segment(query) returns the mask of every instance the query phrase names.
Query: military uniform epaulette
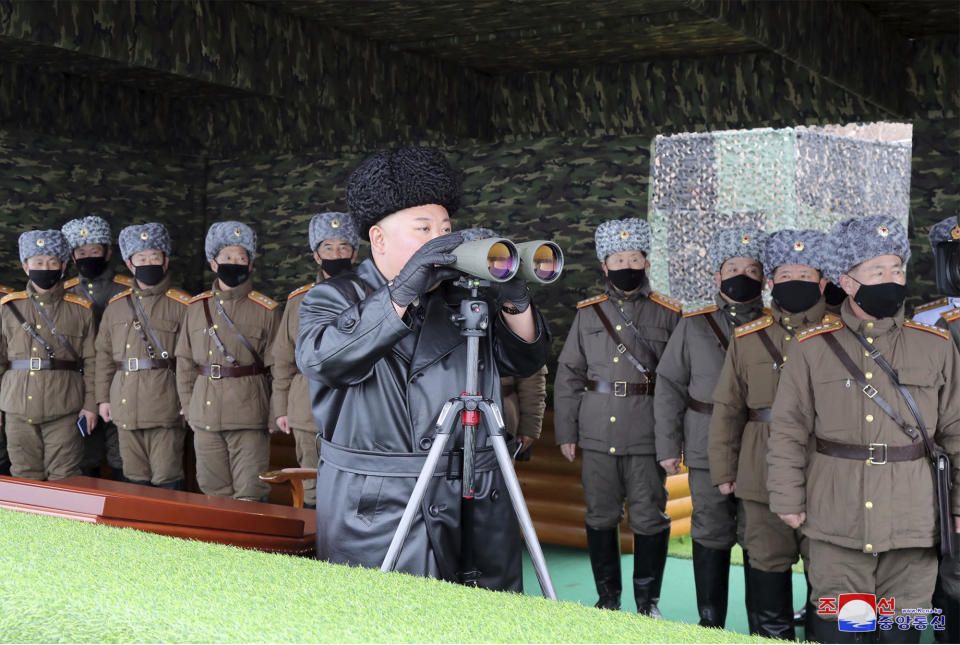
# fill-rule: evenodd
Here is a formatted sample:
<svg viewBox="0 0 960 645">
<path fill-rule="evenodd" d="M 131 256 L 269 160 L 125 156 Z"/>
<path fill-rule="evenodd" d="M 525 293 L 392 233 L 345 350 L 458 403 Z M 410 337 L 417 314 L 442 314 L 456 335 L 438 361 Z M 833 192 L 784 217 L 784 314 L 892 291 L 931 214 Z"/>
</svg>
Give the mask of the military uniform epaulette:
<svg viewBox="0 0 960 645">
<path fill-rule="evenodd" d="M 296 289 L 289 294 L 287 298 L 289 300 L 297 296 L 310 290 L 317 283 L 313 282 L 302 286 Z"/>
<path fill-rule="evenodd" d="M 914 315 L 921 312 L 926 311 L 949 304 L 949 297 L 945 297 L 919 306 L 914 309 Z"/>
<path fill-rule="evenodd" d="M 941 317 L 947 322 L 953 322 L 960 319 L 960 307 L 958 307 L 941 314 Z"/>
<path fill-rule="evenodd" d="M 773 317 L 769 315 L 765 315 L 763 316 L 743 325 L 736 327 L 734 331 L 736 337 L 739 338 L 755 332 L 769 327 L 773 325 L 774 321 Z"/>
<path fill-rule="evenodd" d="M 63 285 L 64 289 L 71 289 L 79 284 L 79 277 L 74 277 L 64 281 Z"/>
<path fill-rule="evenodd" d="M 840 316 L 833 314 L 827 313 L 822 317 L 821 323 L 829 323 L 841 320 Z"/>
<path fill-rule="evenodd" d="M 188 304 L 192 304 L 200 301 L 204 299 L 212 297 L 213 292 L 209 290 L 196 295 L 192 297 Z"/>
<path fill-rule="evenodd" d="M 132 289 L 128 289 L 121 292 L 112 297 L 107 303 L 110 304 L 127 296 L 131 294 L 133 291 Z"/>
<path fill-rule="evenodd" d="M 256 291 L 251 291 L 247 297 L 252 301 L 271 311 L 277 307 L 279 303 L 264 295 Z"/>
<path fill-rule="evenodd" d="M 191 301 L 190 295 L 180 289 L 170 288 L 165 292 L 165 296 L 185 306 L 189 305 Z"/>
<path fill-rule="evenodd" d="M 822 319 L 821 324 L 809 327 L 800 332 L 796 336 L 798 342 L 802 342 L 807 339 L 821 334 L 836 331 L 844 328 L 844 324 L 840 318 L 836 316 L 832 316 L 830 320 L 826 319 L 829 314 Z"/>
<path fill-rule="evenodd" d="M 0 293 L 4 294 L 8 294 L 14 292 L 14 289 L 6 286 L 0 285 Z"/>
<path fill-rule="evenodd" d="M 6 303 L 11 301 L 25 299 L 29 298 L 29 295 L 27 291 L 17 291 L 4 296 L 0 301 L 0 305 L 6 304 Z"/>
<path fill-rule="evenodd" d="M 600 295 L 579 301 L 577 304 L 577 309 L 582 309 L 582 308 L 603 302 L 609 299 L 609 296 L 605 294 L 600 294 Z"/>
<path fill-rule="evenodd" d="M 657 292 L 651 292 L 649 299 L 654 302 L 668 309 L 677 313 L 682 312 L 682 302 L 673 298 Z"/>
<path fill-rule="evenodd" d="M 117 284 L 120 284 L 125 286 L 132 287 L 133 285 L 133 279 L 131 276 L 123 275 L 114 275 L 112 281 Z"/>
<path fill-rule="evenodd" d="M 950 340 L 950 334 L 947 330 L 934 326 L 916 322 L 917 321 L 909 320 L 904 322 L 904 327 L 925 331 L 936 335 L 946 340 Z"/>
<path fill-rule="evenodd" d="M 718 311 L 719 307 L 715 305 L 707 305 L 687 311 L 683 311 L 683 317 L 686 318 L 705 314 L 712 313 Z"/>
<path fill-rule="evenodd" d="M 87 309 L 92 309 L 92 301 L 82 296 L 80 296 L 70 293 L 65 293 L 63 297 L 64 301 L 79 305 Z"/>
</svg>

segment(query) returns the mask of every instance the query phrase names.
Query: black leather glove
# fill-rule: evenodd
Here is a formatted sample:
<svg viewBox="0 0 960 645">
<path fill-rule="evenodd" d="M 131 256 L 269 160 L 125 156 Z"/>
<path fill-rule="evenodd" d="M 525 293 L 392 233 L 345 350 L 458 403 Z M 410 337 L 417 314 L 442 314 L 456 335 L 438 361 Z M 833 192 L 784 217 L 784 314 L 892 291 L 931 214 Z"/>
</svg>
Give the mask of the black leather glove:
<svg viewBox="0 0 960 645">
<path fill-rule="evenodd" d="M 501 307 L 508 302 L 515 306 L 519 313 L 526 311 L 530 304 L 531 300 L 526 279 L 517 276 L 506 282 L 496 284 L 496 296 L 497 304 Z"/>
<path fill-rule="evenodd" d="M 444 267 L 456 261 L 457 257 L 449 252 L 463 243 L 462 233 L 454 232 L 430 240 L 415 252 L 398 274 L 389 284 L 390 299 L 399 307 L 406 307 L 438 282 L 458 275 L 457 271 Z"/>
</svg>

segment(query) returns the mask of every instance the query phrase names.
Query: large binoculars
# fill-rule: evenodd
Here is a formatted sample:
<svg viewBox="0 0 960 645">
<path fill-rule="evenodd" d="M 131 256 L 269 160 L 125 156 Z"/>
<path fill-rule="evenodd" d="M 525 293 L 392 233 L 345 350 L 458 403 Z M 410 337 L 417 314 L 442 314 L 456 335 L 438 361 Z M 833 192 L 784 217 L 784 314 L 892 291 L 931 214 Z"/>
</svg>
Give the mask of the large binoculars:
<svg viewBox="0 0 960 645">
<path fill-rule="evenodd" d="M 452 267 L 466 274 L 495 282 L 505 282 L 518 275 L 531 282 L 547 284 L 559 279 L 563 265 L 563 256 L 560 247 L 553 242 L 541 240 L 517 243 L 505 238 L 492 237 L 463 243 L 451 252 L 458 258 Z"/>
</svg>

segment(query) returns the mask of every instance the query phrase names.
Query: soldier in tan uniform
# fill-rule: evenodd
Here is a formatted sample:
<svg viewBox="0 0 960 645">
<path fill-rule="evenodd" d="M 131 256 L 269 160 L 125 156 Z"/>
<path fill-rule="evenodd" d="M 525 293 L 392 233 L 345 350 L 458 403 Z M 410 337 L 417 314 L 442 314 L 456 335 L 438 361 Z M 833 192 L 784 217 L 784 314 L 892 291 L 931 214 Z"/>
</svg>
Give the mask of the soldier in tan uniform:
<svg viewBox="0 0 960 645">
<path fill-rule="evenodd" d="M 829 271 L 849 296 L 838 319 L 804 330 L 784 370 L 774 408 L 768 455 L 770 506 L 791 528 L 801 527 L 809 539 L 811 599 L 828 598 L 849 592 L 875 594 L 878 599 L 895 597 L 895 611 L 930 608 L 937 571 L 938 516 L 935 483 L 921 429 L 953 459 L 952 476 L 955 491 L 960 481 L 960 359 L 944 330 L 904 319 L 903 304 L 906 293 L 904 266 L 911 255 L 905 230 L 893 217 L 869 216 L 839 222 L 830 233 L 832 248 Z M 837 615 L 816 616 L 815 636 L 824 642 L 851 641 L 857 634 L 838 631 Z M 922 631 L 893 629 L 877 631 L 878 642 L 918 642 Z M 949 531 L 960 511 L 960 499 L 955 495 L 941 528 Z"/>
<path fill-rule="evenodd" d="M 350 270 L 359 250 L 359 235 L 353 220 L 347 213 L 329 212 L 314 215 L 309 224 L 309 241 L 315 262 L 319 265 L 316 281 L 302 286 L 291 292 L 272 349 L 273 365 L 271 369 L 273 377 L 273 389 L 271 401 L 272 413 L 277 429 L 288 434 L 293 431 L 298 464 L 305 468 L 317 468 L 319 460 L 317 445 L 318 429 L 312 411 L 308 380 L 297 368 L 295 356 L 296 340 L 299 327 L 299 311 L 301 302 L 308 291 L 323 280 Z M 304 506 L 315 508 L 315 480 L 304 480 Z"/>
<path fill-rule="evenodd" d="M 118 425 L 124 476 L 132 482 L 177 490 L 184 489 L 183 454 L 185 431 L 180 419 L 173 352 L 190 297 L 187 293 L 172 287 L 167 272 L 171 247 L 169 234 L 163 224 L 150 223 L 123 228 L 119 236 L 119 246 L 124 261 L 135 277 L 134 286 L 111 298 L 103 316 L 96 342 L 97 358 L 96 383 L 100 417 Z"/>
<path fill-rule="evenodd" d="M 132 285 L 132 277 L 115 275 L 109 264 L 112 254 L 112 234 L 109 224 L 102 217 L 88 216 L 69 221 L 61 227 L 61 231 L 69 243 L 70 255 L 77 267 L 79 275 L 63 282 L 65 290 L 92 301 L 95 324 L 98 328 L 104 311 L 110 299 Z M 122 462 L 116 425 L 101 418 L 99 432 L 88 435 L 83 441 L 84 451 L 81 469 L 85 475 L 99 476 L 101 465 L 105 457 L 112 470 L 114 479 L 122 479 Z"/>
<path fill-rule="evenodd" d="M 94 324 L 90 300 L 64 292 L 62 278 L 69 252 L 66 240 L 59 231 L 33 230 L 22 234 L 19 239 L 19 251 L 23 270 L 29 277 L 26 290 L 9 294 L 0 301 L 0 349 L 0 409 L 5 413 L 5 427 L 12 475 L 35 480 L 54 480 L 79 475 L 82 450 L 78 420 L 82 419 L 90 433 L 95 431 L 97 420 L 94 390 Z"/>
<path fill-rule="evenodd" d="M 708 440 L 709 464 L 712 481 L 724 495 L 733 492 L 740 501 L 745 519 L 744 539 L 750 562 L 749 579 L 748 618 L 759 635 L 792 640 L 795 636 L 792 603 L 792 566 L 802 553 L 801 535 L 783 524 L 769 509 L 766 484 L 766 457 L 770 415 L 781 371 L 794 344 L 797 332 L 822 320 L 826 312 L 822 293 L 825 283 L 821 271 L 824 260 L 825 235 L 821 232 L 809 230 L 783 230 L 771 234 L 766 240 L 761 259 L 773 299 L 770 313 L 736 328 L 713 397 L 714 406 Z"/>
<path fill-rule="evenodd" d="M 546 407 L 546 383 L 548 370 L 544 365 L 535 375 L 523 378 L 511 376 L 501 376 L 502 413 L 506 430 L 518 440 L 517 460 L 529 460 L 531 446 L 541 435 L 543 418 Z M 486 228 L 471 228 L 461 232 L 465 242 L 498 236 L 493 230 Z"/>
<path fill-rule="evenodd" d="M 205 243 L 205 251 L 212 270 L 217 274 L 211 290 L 198 295 L 191 300 L 177 344 L 177 384 L 182 408 L 194 434 L 198 483 L 204 493 L 254 501 L 267 499 L 270 485 L 259 480 L 259 473 L 267 469 L 269 462 L 270 401 L 266 369 L 272 364 L 271 344 L 281 319 L 278 303 L 252 289 L 250 277 L 256 250 L 256 233 L 238 221 L 215 222 L 209 229 Z"/>
<path fill-rule="evenodd" d="M 573 461 L 578 443 L 583 450 L 582 479 L 587 509 L 585 519 L 589 551 L 599 598 L 597 607 L 619 610 L 621 589 L 619 527 L 626 499 L 630 526 L 635 533 L 633 584 L 638 613 L 660 617 L 658 604 L 670 533 L 670 520 L 666 513 L 665 473 L 656 460 L 653 401 L 657 364 L 680 317 L 681 304 L 651 290 L 646 276 L 651 231 L 645 221 L 635 218 L 603 222 L 595 232 L 597 254 L 610 285 L 605 294 L 581 302 L 560 356 L 555 386 L 555 438 L 567 460 Z"/>
<path fill-rule="evenodd" d="M 737 540 L 737 507 L 732 495 L 722 493 L 711 483 L 707 450 L 710 420 L 713 409 L 712 398 L 733 329 L 762 315 L 763 269 L 759 259 L 766 236 L 756 228 L 736 228 L 722 231 L 711 241 L 709 257 L 715 271 L 714 280 L 718 288 L 714 304 L 687 311 L 671 336 L 657 370 L 657 387 L 654 399 L 656 426 L 657 459 L 668 475 L 679 473 L 681 458 L 689 469 L 688 476 L 693 506 L 691 529 L 695 583 L 701 626 L 724 628 L 727 609 L 728 581 L 731 549 Z"/>
<path fill-rule="evenodd" d="M 926 324 L 939 326 L 951 331 L 956 344 L 960 348 L 960 225 L 953 215 L 933 225 L 929 234 L 931 248 L 934 254 L 937 290 L 945 296 L 937 300 L 918 307 L 914 311 L 913 320 Z"/>
<path fill-rule="evenodd" d="M 10 476 L 10 463 L 6 447 L 6 438 L 3 426 L 3 414 L 0 410 L 0 476 Z M 0 284 L 0 297 L 16 291 L 14 289 Z"/>
</svg>

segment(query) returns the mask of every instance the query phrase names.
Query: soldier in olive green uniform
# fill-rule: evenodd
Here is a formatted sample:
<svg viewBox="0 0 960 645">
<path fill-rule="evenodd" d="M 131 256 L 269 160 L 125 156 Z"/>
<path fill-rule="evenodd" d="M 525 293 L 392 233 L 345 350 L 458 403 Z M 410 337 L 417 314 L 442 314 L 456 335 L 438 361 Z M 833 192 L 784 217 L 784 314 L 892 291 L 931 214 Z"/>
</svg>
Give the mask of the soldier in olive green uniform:
<svg viewBox="0 0 960 645">
<path fill-rule="evenodd" d="M 10 463 L 6 447 L 6 438 L 3 426 L 3 419 L 2 412 L 0 412 L 0 476 L 6 476 L 10 475 Z M 0 284 L 0 297 L 12 293 L 14 289 Z"/>
<path fill-rule="evenodd" d="M 619 609 L 621 588 L 619 546 L 619 527 L 626 498 L 630 525 L 635 534 L 633 584 L 638 613 L 660 617 L 658 603 L 670 532 L 670 518 L 664 513 L 666 504 L 665 473 L 656 461 L 653 402 L 656 368 L 670 335 L 680 320 L 681 303 L 651 291 L 646 275 L 650 242 L 650 226 L 643 220 L 633 218 L 603 222 L 596 231 L 597 256 L 610 283 L 607 293 L 578 303 L 578 310 L 560 356 L 555 387 L 555 438 L 566 458 L 573 461 L 577 443 L 583 450 L 582 479 L 587 507 L 585 520 L 592 567 L 599 597 L 597 607 Z"/>
<path fill-rule="evenodd" d="M 774 408 L 768 455 L 770 506 L 790 527 L 802 527 L 810 543 L 810 581 L 813 600 L 850 592 L 875 594 L 877 598 L 895 597 L 895 610 L 929 609 L 937 573 L 938 518 L 935 485 L 920 428 L 951 457 L 954 491 L 960 483 L 960 367 L 960 357 L 943 329 L 904 320 L 903 303 L 906 295 L 904 266 L 911 253 L 905 230 L 894 218 L 887 216 L 870 216 L 838 222 L 829 235 L 832 243 L 828 271 L 849 295 L 839 318 L 804 330 L 784 370 Z M 853 641 L 849 632 L 839 632 L 835 616 L 816 616 L 815 636 L 824 642 Z M 878 642 L 919 642 L 921 631 L 877 630 Z M 945 525 L 955 525 L 960 503 L 955 494 Z M 897 388 L 891 370 L 907 394 Z M 911 410 L 910 400 L 915 401 L 917 416 Z"/>
<path fill-rule="evenodd" d="M 296 340 L 299 327 L 299 309 L 304 296 L 312 287 L 326 279 L 350 269 L 357 256 L 359 244 L 359 235 L 353 220 L 347 213 L 329 212 L 314 215 L 309 224 L 309 242 L 315 262 L 320 266 L 315 282 L 300 287 L 290 294 L 272 349 L 273 392 L 271 400 L 272 416 L 279 430 L 286 433 L 293 432 L 298 463 L 303 468 L 317 468 L 319 460 L 317 445 L 318 429 L 312 411 L 308 381 L 297 367 L 295 357 Z M 315 480 L 304 480 L 304 506 L 315 507 Z"/>
<path fill-rule="evenodd" d="M 546 407 L 546 378 L 549 370 L 544 365 L 536 374 L 525 378 L 506 376 L 501 377 L 502 413 L 506 431 L 516 438 L 519 444 L 518 459 L 527 459 L 523 456 L 541 435 L 543 418 Z M 461 231 L 465 242 L 498 236 L 493 230 L 486 228 L 473 228 Z"/>
<path fill-rule="evenodd" d="M 721 231 L 711 242 L 710 259 L 718 289 L 716 304 L 685 311 L 681 321 L 671 336 L 657 370 L 657 385 L 654 401 L 656 428 L 657 459 L 669 475 L 679 473 L 681 457 L 689 470 L 688 476 L 693 506 L 691 529 L 695 583 L 701 625 L 723 628 L 726 619 L 730 552 L 737 538 L 737 507 L 732 495 L 720 493 L 710 480 L 707 446 L 714 391 L 734 327 L 755 319 L 763 314 L 763 269 L 759 260 L 765 237 L 759 229 L 737 228 Z"/>
<path fill-rule="evenodd" d="M 62 274 L 70 253 L 66 240 L 59 231 L 35 231 L 24 232 L 19 239 L 19 251 L 23 269 L 29 277 L 26 290 L 9 294 L 0 301 L 0 408 L 5 414 L 5 426 L 12 476 L 39 480 L 58 479 L 79 475 L 82 447 L 77 422 L 82 418 L 89 431 L 95 431 L 97 420 L 94 390 L 94 324 L 90 300 L 63 291 Z"/>
<path fill-rule="evenodd" d="M 64 281 L 64 289 L 92 301 L 95 324 L 98 328 L 104 311 L 110 299 L 132 285 L 132 277 L 115 275 L 109 264 L 112 254 L 112 234 L 109 224 L 102 218 L 95 216 L 88 216 L 69 221 L 60 228 L 69 243 L 70 255 L 77 267 L 79 276 Z M 106 420 L 101 419 L 99 432 L 88 435 L 83 441 L 84 454 L 81 466 L 83 473 L 92 476 L 99 476 L 99 470 L 105 456 L 114 473 L 114 479 L 122 479 L 122 462 L 116 425 Z"/>
<path fill-rule="evenodd" d="M 273 363 L 270 347 L 281 319 L 278 303 L 253 290 L 249 279 L 256 250 L 256 235 L 246 224 L 228 221 L 212 224 L 205 240 L 206 256 L 217 275 L 211 290 L 198 295 L 191 300 L 177 345 L 177 383 L 181 404 L 188 422 L 194 431 L 198 483 L 203 493 L 253 501 L 265 499 L 269 493 L 269 485 L 259 480 L 259 474 L 269 467 L 270 401 L 266 369 Z"/>
<path fill-rule="evenodd" d="M 162 224 L 151 223 L 123 228 L 119 236 L 119 246 L 124 261 L 135 276 L 134 286 L 111 298 L 103 316 L 96 342 L 97 358 L 97 397 L 101 417 L 117 424 L 125 478 L 135 483 L 182 490 L 184 485 L 183 454 L 185 431 L 180 420 L 173 352 L 190 297 L 186 292 L 171 287 L 167 272 L 171 247 L 169 233 Z"/>
<path fill-rule="evenodd" d="M 714 406 L 708 440 L 709 464 L 712 482 L 724 493 L 733 492 L 742 503 L 745 520 L 744 542 L 750 559 L 748 617 L 760 635 L 786 639 L 794 639 L 791 566 L 797 561 L 802 549 L 800 533 L 784 525 L 768 506 L 766 482 L 766 458 L 770 416 L 781 371 L 796 340 L 796 332 L 823 320 L 825 308 L 822 292 L 826 282 L 820 270 L 824 262 L 825 234 L 810 230 L 783 230 L 771 234 L 766 240 L 761 259 L 773 296 L 772 312 L 736 328 L 713 397 Z"/>
</svg>

